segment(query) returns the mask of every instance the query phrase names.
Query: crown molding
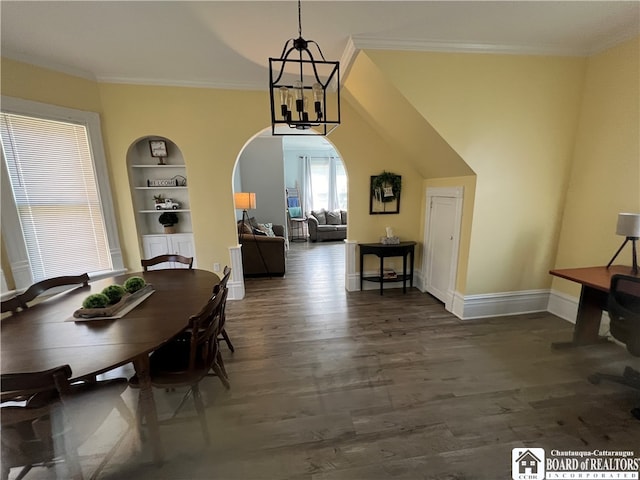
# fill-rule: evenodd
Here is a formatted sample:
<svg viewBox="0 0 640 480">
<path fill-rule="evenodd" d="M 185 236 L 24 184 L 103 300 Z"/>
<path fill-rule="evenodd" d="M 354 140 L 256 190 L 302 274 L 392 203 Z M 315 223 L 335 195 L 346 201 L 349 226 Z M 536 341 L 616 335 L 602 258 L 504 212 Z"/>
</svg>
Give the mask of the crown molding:
<svg viewBox="0 0 640 480">
<path fill-rule="evenodd" d="M 173 79 L 168 79 L 160 80 L 156 78 L 141 78 L 123 77 L 99 76 L 96 80 L 101 83 L 127 84 L 136 85 L 175 87 L 208 88 L 227 90 L 254 90 L 261 91 L 268 90 L 268 85 L 263 82 L 221 82 L 193 81 Z"/>
<path fill-rule="evenodd" d="M 365 36 L 355 36 L 351 39 L 356 49 L 362 49 L 413 51 L 459 53 L 482 53 L 528 55 L 573 56 L 589 56 L 589 50 L 580 50 L 548 46 L 539 46 L 509 45 L 482 43 L 448 42 L 437 41 L 397 39 L 383 39 Z"/>
<path fill-rule="evenodd" d="M 4 49 L 2 49 L 1 57 L 40 67 L 66 74 L 73 76 L 95 81 L 97 80 L 94 74 L 85 70 L 61 64 L 41 57 L 19 53 Z"/>
</svg>

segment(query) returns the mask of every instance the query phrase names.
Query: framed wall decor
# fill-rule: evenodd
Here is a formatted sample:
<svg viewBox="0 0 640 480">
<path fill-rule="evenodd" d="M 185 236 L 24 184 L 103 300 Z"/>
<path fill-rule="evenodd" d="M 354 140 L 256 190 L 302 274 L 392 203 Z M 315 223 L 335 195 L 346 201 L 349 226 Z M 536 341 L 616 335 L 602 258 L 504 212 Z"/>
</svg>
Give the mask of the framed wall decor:
<svg viewBox="0 0 640 480">
<path fill-rule="evenodd" d="M 371 176 L 370 187 L 370 214 L 398 214 L 400 208 L 401 176 L 384 170 L 382 174 Z"/>
</svg>

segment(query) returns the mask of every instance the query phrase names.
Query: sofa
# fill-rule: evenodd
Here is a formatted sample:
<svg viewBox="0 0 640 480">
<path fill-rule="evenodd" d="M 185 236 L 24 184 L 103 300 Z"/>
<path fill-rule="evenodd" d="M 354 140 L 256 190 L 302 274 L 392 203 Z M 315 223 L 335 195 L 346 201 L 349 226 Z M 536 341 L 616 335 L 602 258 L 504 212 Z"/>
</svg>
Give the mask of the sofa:
<svg viewBox="0 0 640 480">
<path fill-rule="evenodd" d="M 307 218 L 309 237 L 312 242 L 331 240 L 345 240 L 347 237 L 347 212 L 343 210 L 327 211 L 323 209 L 316 211 L 311 211 Z"/>
<path fill-rule="evenodd" d="M 239 242 L 242 246 L 241 251 L 244 277 L 272 276 L 283 276 L 285 272 L 285 229 L 283 225 L 259 224 L 252 218 L 248 220 L 238 222 Z"/>
</svg>

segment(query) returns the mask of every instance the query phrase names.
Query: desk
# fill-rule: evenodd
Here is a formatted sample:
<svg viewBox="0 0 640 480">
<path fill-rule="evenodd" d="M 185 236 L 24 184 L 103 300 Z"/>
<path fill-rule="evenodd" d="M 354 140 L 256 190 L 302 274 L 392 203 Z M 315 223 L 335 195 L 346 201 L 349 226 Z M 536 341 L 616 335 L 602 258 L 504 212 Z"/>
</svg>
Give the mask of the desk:
<svg viewBox="0 0 640 480">
<path fill-rule="evenodd" d="M 602 314 L 607 308 L 607 301 L 611 279 L 614 274 L 620 274 L 631 275 L 631 267 L 621 266 L 613 266 L 609 268 L 600 266 L 592 267 L 550 270 L 549 274 L 581 284 L 581 292 L 572 342 L 559 342 L 551 345 L 555 348 L 561 348 L 588 345 L 607 341 L 606 337 L 600 337 L 598 333 Z"/>
<path fill-rule="evenodd" d="M 402 281 L 403 283 L 403 293 L 406 293 L 406 280 L 410 279 L 410 287 L 413 287 L 414 259 L 414 251 L 416 242 L 402 242 L 394 245 L 377 243 L 359 244 L 360 254 L 360 290 L 363 290 L 363 280 L 371 281 L 380 283 L 380 295 L 383 295 L 383 287 L 384 283 Z M 403 256 L 403 274 L 391 279 L 384 278 L 383 274 L 385 257 L 398 257 Z M 379 275 L 375 276 L 364 277 L 363 270 L 363 257 L 368 254 L 372 254 L 378 256 L 380 260 Z M 407 256 L 411 256 L 410 273 L 407 275 Z"/>
<path fill-rule="evenodd" d="M 156 408 L 149 373 L 149 353 L 173 337 L 187 326 L 190 315 L 197 313 L 210 297 L 214 286 L 220 281 L 214 273 L 201 270 L 174 269 L 132 273 L 91 282 L 89 286 L 76 288 L 51 297 L 27 309 L 2 320 L 1 351 L 1 373 L 41 371 L 69 363 L 72 370 L 72 381 L 93 377 L 132 361 L 140 382 L 139 400 L 149 431 L 148 435 L 156 462 L 162 461 L 163 455 L 159 432 Z M 122 284 L 129 276 L 140 276 L 154 286 L 155 292 L 124 317 L 117 320 L 98 320 L 79 322 L 66 322 L 81 305 L 84 298 L 91 293 L 98 293 L 105 287 L 115 283 Z"/>
</svg>

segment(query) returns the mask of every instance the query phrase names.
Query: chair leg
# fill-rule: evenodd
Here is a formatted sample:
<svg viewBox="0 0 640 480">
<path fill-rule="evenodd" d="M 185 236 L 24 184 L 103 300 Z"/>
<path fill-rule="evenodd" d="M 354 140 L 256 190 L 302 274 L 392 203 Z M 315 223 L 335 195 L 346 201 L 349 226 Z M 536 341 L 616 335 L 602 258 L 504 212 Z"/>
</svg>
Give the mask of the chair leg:
<svg viewBox="0 0 640 480">
<path fill-rule="evenodd" d="M 16 479 L 14 480 L 20 480 L 25 477 L 28 472 L 33 468 L 33 465 L 26 465 L 19 473 L 16 477 Z M 8 480 L 8 473 L 9 471 L 7 469 L 7 477 L 6 477 Z M 3 474 L 3 479 L 5 478 L 4 475 L 4 471 Z"/>
<path fill-rule="evenodd" d="M 232 344 L 228 335 L 225 329 L 223 328 L 221 332 L 222 335 L 224 340 L 228 346 L 228 347 L 233 353 L 235 350 L 233 344 Z"/>
<path fill-rule="evenodd" d="M 230 389 L 230 384 L 227 377 L 216 360 L 216 361 L 213 362 L 212 368 L 222 383 L 224 387 L 228 390 Z"/>
<path fill-rule="evenodd" d="M 193 397 L 195 408 L 198 414 L 204 439 L 206 444 L 210 444 L 210 439 L 204 406 L 200 393 L 199 388 L 197 383 L 192 386 Z"/>
<path fill-rule="evenodd" d="M 225 378 L 229 379 L 228 378 L 228 375 L 226 371 L 225 365 L 221 354 L 219 350 L 218 351 L 216 357 L 216 361 L 219 366 L 224 374 Z"/>
<path fill-rule="evenodd" d="M 184 405 L 191 394 L 193 389 L 189 389 L 183 397 L 180 403 L 174 412 L 171 418 L 175 418 Z"/>
</svg>

